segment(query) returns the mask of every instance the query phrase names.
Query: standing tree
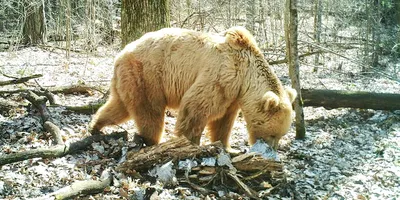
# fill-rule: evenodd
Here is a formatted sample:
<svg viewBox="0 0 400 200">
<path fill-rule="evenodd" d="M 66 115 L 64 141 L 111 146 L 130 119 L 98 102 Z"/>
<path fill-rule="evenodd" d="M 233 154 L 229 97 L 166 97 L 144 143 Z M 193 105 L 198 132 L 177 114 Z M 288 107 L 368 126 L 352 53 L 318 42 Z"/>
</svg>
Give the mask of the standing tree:
<svg viewBox="0 0 400 200">
<path fill-rule="evenodd" d="M 320 42 L 321 31 L 322 17 L 322 0 L 314 0 L 314 39 L 315 41 L 319 46 Z M 319 54 L 318 52 L 315 56 L 314 63 L 315 66 L 319 65 Z M 316 66 L 314 69 L 314 71 L 315 73 L 318 69 Z"/>
<path fill-rule="evenodd" d="M 95 0 L 86 0 L 86 35 L 87 33 L 86 37 L 87 43 L 86 41 L 87 46 L 87 50 L 91 51 L 95 49 L 96 43 L 95 37 L 96 35 L 96 5 L 97 1 Z"/>
<path fill-rule="evenodd" d="M 255 0 L 247 0 L 246 5 L 246 29 L 250 31 L 253 35 L 255 32 L 255 26 L 256 8 L 256 4 Z"/>
<path fill-rule="evenodd" d="M 123 47 L 130 42 L 138 38 L 147 32 L 154 31 L 165 27 L 169 27 L 170 20 L 169 9 L 169 0 L 122 0 L 121 13 L 121 25 L 122 45 Z"/>
<path fill-rule="evenodd" d="M 66 58 L 68 61 L 70 57 L 71 39 L 71 4 L 70 0 L 64 0 L 60 2 L 65 9 L 65 41 L 66 39 L 65 46 L 66 54 Z"/>
<path fill-rule="evenodd" d="M 23 34 L 23 44 L 41 44 L 46 42 L 46 31 L 44 5 L 44 0 L 25 0 L 24 3 L 24 9 L 25 19 L 23 27 L 22 36 Z"/>
<path fill-rule="evenodd" d="M 303 104 L 300 85 L 299 72 L 298 49 L 297 43 L 298 35 L 297 30 L 298 26 L 297 7 L 297 0 L 286 0 L 284 21 L 285 19 L 285 28 L 286 50 L 286 55 L 289 65 L 289 74 L 291 79 L 292 87 L 297 91 L 298 95 L 294 103 L 294 109 L 296 113 L 295 123 L 296 129 L 296 138 L 301 139 L 305 138 L 305 129 L 303 108 Z"/>
</svg>

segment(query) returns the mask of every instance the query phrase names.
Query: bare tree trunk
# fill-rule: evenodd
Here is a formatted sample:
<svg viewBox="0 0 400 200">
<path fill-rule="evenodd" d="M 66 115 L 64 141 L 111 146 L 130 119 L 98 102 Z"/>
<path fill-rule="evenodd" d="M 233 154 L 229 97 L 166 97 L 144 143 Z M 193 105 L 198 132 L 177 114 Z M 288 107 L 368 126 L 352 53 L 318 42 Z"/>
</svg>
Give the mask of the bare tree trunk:
<svg viewBox="0 0 400 200">
<path fill-rule="evenodd" d="M 314 9 L 314 39 L 315 41 L 319 46 L 320 42 L 321 30 L 322 12 L 322 0 L 315 0 Z M 315 57 L 314 61 L 314 65 L 317 66 L 319 65 L 319 54 L 316 54 Z M 312 70 L 315 72 L 317 72 L 318 68 L 316 67 Z"/>
<path fill-rule="evenodd" d="M 246 5 L 246 29 L 250 31 L 253 35 L 255 32 L 255 24 L 256 8 L 255 4 L 256 4 L 255 0 L 247 0 Z"/>
<path fill-rule="evenodd" d="M 169 0 L 122 0 L 121 26 L 122 40 L 122 46 L 124 46 L 132 41 L 141 37 L 144 33 L 157 30 L 165 27 L 169 27 L 170 20 L 169 9 Z"/>
<path fill-rule="evenodd" d="M 45 19 L 44 4 L 44 0 L 25 0 L 24 2 L 25 20 L 23 27 L 23 43 L 26 44 L 41 44 L 46 43 L 46 28 Z"/>
<path fill-rule="evenodd" d="M 69 0 L 64 0 L 60 2 L 62 3 L 65 10 L 65 41 L 66 59 L 69 60 L 70 58 L 71 39 L 71 1 Z"/>
<path fill-rule="evenodd" d="M 96 45 L 95 42 L 95 38 L 96 34 L 95 29 L 96 31 L 96 23 L 95 25 L 96 17 L 96 0 L 86 0 L 86 45 L 87 45 L 86 49 L 90 51 L 94 50 Z"/>
<path fill-rule="evenodd" d="M 103 23 L 101 28 L 103 39 L 107 44 L 111 44 L 113 41 L 115 36 L 114 34 L 112 22 L 113 0 L 101 0 L 103 1 L 99 1 L 102 11 L 102 19 Z"/>
<path fill-rule="evenodd" d="M 369 47 L 369 35 L 371 31 L 371 22 L 370 9 L 369 0 L 365 0 L 365 7 L 367 20 L 365 26 L 366 31 L 365 32 L 364 52 L 364 58 L 368 61 L 365 63 L 371 63 L 367 60 L 369 60 L 369 56 L 368 56 L 370 52 Z M 365 65 L 362 65 L 362 72 L 366 72 L 367 71 Z"/>
<path fill-rule="evenodd" d="M 374 18 L 373 21 L 374 22 L 372 28 L 372 39 L 374 43 L 373 45 L 373 49 L 371 66 L 373 67 L 377 67 L 379 64 L 379 55 L 380 57 L 382 51 L 381 44 L 381 30 L 380 32 L 381 26 L 381 4 L 381 0 L 375 0 L 373 6 L 374 4 L 374 13 L 372 17 Z"/>
<path fill-rule="evenodd" d="M 297 0 L 286 0 L 285 13 L 285 28 L 286 50 L 286 56 L 288 60 L 289 68 L 289 73 L 291 80 L 293 88 L 297 91 L 298 95 L 294 102 L 294 107 L 296 114 L 295 122 L 296 132 L 296 138 L 301 139 L 305 138 L 305 132 L 306 132 L 305 128 L 304 119 L 303 106 L 300 83 L 299 74 L 298 50 L 297 43 L 297 36 L 298 38 L 297 29 L 298 22 L 297 13 Z"/>
</svg>

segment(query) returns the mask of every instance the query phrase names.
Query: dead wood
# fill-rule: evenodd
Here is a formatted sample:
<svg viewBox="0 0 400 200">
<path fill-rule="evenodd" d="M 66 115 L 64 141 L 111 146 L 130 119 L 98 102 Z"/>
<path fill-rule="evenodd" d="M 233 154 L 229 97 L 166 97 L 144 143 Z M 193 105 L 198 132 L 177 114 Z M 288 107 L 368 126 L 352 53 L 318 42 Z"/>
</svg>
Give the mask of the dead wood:
<svg viewBox="0 0 400 200">
<path fill-rule="evenodd" d="M 158 164 L 163 164 L 167 162 L 172 160 L 174 161 L 182 159 L 215 156 L 219 154 L 223 150 L 223 146 L 221 142 L 215 142 L 211 144 L 202 146 L 192 144 L 187 138 L 182 136 L 182 137 L 172 139 L 166 142 L 156 145 L 148 147 L 142 149 L 138 152 L 130 152 L 128 153 L 126 161 L 121 164 L 117 169 L 118 170 L 127 173 L 134 171 L 141 171 L 149 169 Z"/>
<path fill-rule="evenodd" d="M 364 109 L 385 110 L 400 110 L 400 94 L 384 93 L 379 93 L 356 91 L 332 90 L 322 90 L 302 89 L 302 95 L 304 106 L 309 106 L 324 107 L 328 109 L 341 108 L 360 108 Z"/>
<path fill-rule="evenodd" d="M 95 194 L 103 192 L 106 187 L 110 186 L 112 181 L 112 177 L 111 170 L 107 169 L 108 170 L 104 170 L 101 176 L 100 180 L 91 180 L 77 181 L 73 183 L 69 186 L 63 188 L 57 191 L 50 195 L 51 196 L 58 200 L 65 199 L 70 199 L 77 196 L 82 194 L 85 195 L 91 194 Z"/>
<path fill-rule="evenodd" d="M 43 76 L 42 74 L 35 74 L 30 76 L 18 78 L 14 78 L 11 80 L 4 81 L 0 81 L 0 86 L 2 86 L 16 84 L 24 83 L 32 79 L 39 78 Z"/>
<path fill-rule="evenodd" d="M 97 102 L 99 103 L 94 103 L 82 106 L 64 106 L 66 110 L 72 111 L 77 113 L 86 114 L 93 114 L 106 102 Z"/>
<path fill-rule="evenodd" d="M 23 95 L 39 112 L 41 117 L 44 129 L 52 135 L 53 143 L 56 144 L 62 144 L 64 143 L 62 139 L 60 130 L 52 121 L 50 112 L 47 107 L 46 105 L 47 99 L 48 101 L 47 97 L 43 96 L 39 96 L 33 92 L 32 91 L 28 91 L 23 94 Z"/>
<path fill-rule="evenodd" d="M 50 121 L 46 121 L 43 125 L 45 129 L 46 130 L 51 133 L 53 140 L 53 141 L 55 145 L 59 144 L 63 144 L 64 142 L 61 136 L 60 128 Z"/>
<path fill-rule="evenodd" d="M 38 90 L 25 89 L 7 90 L 0 90 L 0 94 L 2 95 L 7 94 L 13 94 L 20 93 L 28 91 L 31 91 L 39 95 L 44 95 L 48 92 L 55 94 L 85 94 L 92 95 L 94 90 L 103 93 L 101 94 L 106 94 L 101 89 L 96 87 L 79 84 L 77 85 L 64 86 L 56 87 L 52 87 L 47 89 L 42 87 Z"/>
<path fill-rule="evenodd" d="M 31 91 L 29 90 L 24 93 L 21 95 L 25 98 L 39 111 L 41 118 L 43 123 L 49 120 L 50 116 L 51 116 L 49 111 L 47 107 L 46 106 L 47 98 L 43 96 L 39 96 Z"/>
<path fill-rule="evenodd" d="M 254 153 L 249 153 L 240 155 L 233 158 L 232 161 L 233 166 L 240 171 L 249 172 L 259 171 L 262 170 L 267 169 L 267 171 L 283 171 L 283 167 L 282 163 L 274 160 L 268 159 L 266 159 L 261 156 L 260 155 L 253 152 Z"/>
<path fill-rule="evenodd" d="M 254 199 L 261 199 L 259 198 L 258 197 L 257 192 L 256 192 L 245 184 L 245 183 L 241 181 L 239 177 L 237 175 L 230 172 L 227 173 L 228 177 L 229 177 L 244 191 L 246 195 Z"/>
<path fill-rule="evenodd" d="M 27 151 L 9 154 L 4 155 L 0 155 L 0 166 L 29 159 L 36 158 L 53 158 L 62 157 L 66 155 L 73 154 L 86 150 L 91 146 L 91 144 L 95 142 L 106 141 L 113 139 L 116 140 L 120 138 L 127 140 L 127 132 L 117 132 L 107 135 L 93 135 L 85 138 L 79 141 L 74 142 L 70 144 L 58 145 L 53 146 L 44 148 L 28 150 Z"/>
<path fill-rule="evenodd" d="M 200 186 L 188 180 L 183 180 L 179 182 L 182 183 L 187 184 L 191 187 L 202 194 L 202 195 L 207 196 L 205 195 L 213 194 L 217 195 L 218 193 L 214 191 Z"/>
<path fill-rule="evenodd" d="M 326 52 L 323 51 L 316 51 L 312 52 L 309 52 L 302 54 L 297 57 L 302 58 L 316 54 L 321 54 Z M 286 58 L 284 59 L 273 61 L 268 62 L 270 66 L 271 65 L 282 64 L 289 62 L 288 61 Z"/>
<path fill-rule="evenodd" d="M 57 87 L 53 87 L 48 90 L 55 94 L 61 93 L 64 94 L 84 94 L 93 95 L 93 91 L 98 91 L 102 93 L 105 93 L 98 88 L 91 86 L 84 85 L 80 84 L 76 85 L 64 86 Z"/>
</svg>

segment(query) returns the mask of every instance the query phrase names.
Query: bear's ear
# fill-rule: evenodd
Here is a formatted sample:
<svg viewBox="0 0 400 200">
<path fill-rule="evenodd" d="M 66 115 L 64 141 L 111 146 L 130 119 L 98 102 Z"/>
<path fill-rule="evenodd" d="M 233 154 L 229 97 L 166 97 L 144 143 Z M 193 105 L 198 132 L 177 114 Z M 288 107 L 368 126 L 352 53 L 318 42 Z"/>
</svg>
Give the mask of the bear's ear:
<svg viewBox="0 0 400 200">
<path fill-rule="evenodd" d="M 224 36 L 226 37 L 226 42 L 233 48 L 238 50 L 242 49 L 249 48 L 257 47 L 257 45 L 254 38 L 250 32 L 244 28 L 242 27 L 232 27 L 224 32 Z"/>
<path fill-rule="evenodd" d="M 279 97 L 273 92 L 271 91 L 269 91 L 265 93 L 262 99 L 263 99 L 264 103 L 264 109 L 267 110 L 277 107 L 279 105 L 280 101 Z"/>
<path fill-rule="evenodd" d="M 293 103 L 293 102 L 297 96 L 297 93 L 295 89 L 288 87 L 285 88 L 285 89 L 291 103 Z"/>
</svg>

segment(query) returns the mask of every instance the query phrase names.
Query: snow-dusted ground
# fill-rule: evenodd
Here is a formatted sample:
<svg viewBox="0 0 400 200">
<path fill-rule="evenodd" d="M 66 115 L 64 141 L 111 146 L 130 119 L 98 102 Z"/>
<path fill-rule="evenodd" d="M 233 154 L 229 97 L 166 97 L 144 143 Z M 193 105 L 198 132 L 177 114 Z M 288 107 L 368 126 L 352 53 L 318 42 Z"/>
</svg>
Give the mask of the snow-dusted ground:
<svg viewBox="0 0 400 200">
<path fill-rule="evenodd" d="M 352 109 L 327 109 L 306 107 L 304 111 L 307 125 L 307 139 L 295 141 L 293 128 L 281 141 L 278 153 L 285 166 L 293 197 L 272 195 L 271 199 L 400 199 L 400 111 L 383 111 Z M 0 199 L 23 199 L 43 196 L 70 184 L 76 180 L 98 179 L 102 170 L 118 161 L 99 162 L 104 154 L 102 146 L 106 146 L 106 151 L 112 144 L 94 144 L 92 150 L 80 154 L 53 159 L 34 159 L 2 166 L 0 172 Z M 82 53 L 72 53 L 69 63 L 64 58 L 64 53 L 59 50 L 45 50 L 38 48 L 26 48 L 17 51 L 9 52 L 0 52 L 0 69 L 2 73 L 12 76 L 26 76 L 39 73 L 44 75 L 36 81 L 43 87 L 61 86 L 82 83 L 106 88 L 112 75 L 112 59 L 116 52 L 108 51 L 95 56 Z M 317 73 L 313 73 L 308 60 L 301 61 L 301 80 L 304 88 L 332 89 L 400 93 L 400 83 L 389 79 L 380 73 L 362 75 L 358 66 L 337 57 L 328 57 Z M 34 112 L 20 108 L 12 111 L 8 116 L 0 114 L 0 155 L 3 154 L 51 145 L 40 124 L 40 119 Z M 86 129 L 91 116 L 67 112 L 60 107 L 50 108 L 57 125 L 62 129 L 63 138 L 69 143 L 88 135 Z M 113 184 L 108 193 L 95 195 L 96 199 L 112 199 L 131 196 L 141 198 L 144 190 L 150 183 L 142 183 L 116 174 Z M 205 198 L 193 191 L 183 188 L 174 188 L 163 189 L 157 184 L 155 187 L 161 199 L 185 198 L 190 199 Z M 58 95 L 58 101 L 63 105 L 83 105 L 103 97 L 98 92 L 92 96 L 76 95 Z M 235 147 L 241 147 L 247 144 L 246 126 L 242 118 L 238 118 L 233 130 L 231 141 Z M 165 140 L 171 137 L 175 121 L 175 117 L 166 117 Z M 284 65 L 272 66 L 284 83 L 288 84 L 287 70 Z M 10 86 L 1 87 L 1 90 L 21 88 L 33 88 L 38 86 L 33 80 L 26 85 Z M 27 102 L 17 95 L 6 97 L 6 100 L 27 104 Z M 134 132 L 134 122 L 128 122 L 121 127 Z M 382 69 L 382 73 L 391 74 L 387 71 Z M 0 81 L 8 79 L 1 76 Z M 342 70 L 336 69 L 342 64 Z M 117 128 L 112 126 L 109 131 Z"/>
</svg>

